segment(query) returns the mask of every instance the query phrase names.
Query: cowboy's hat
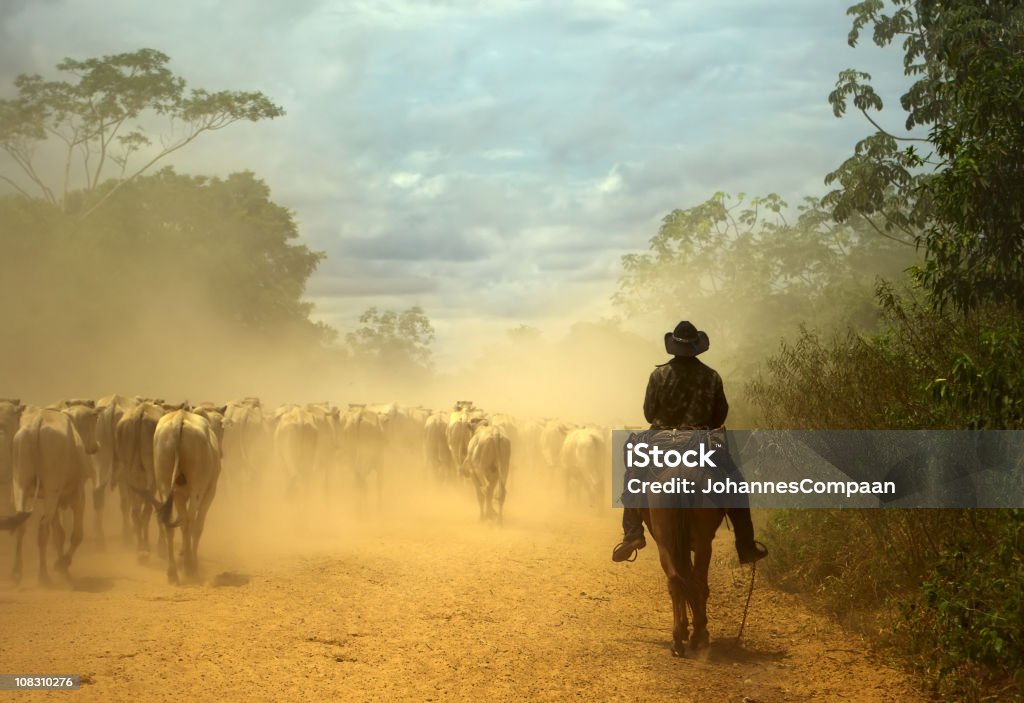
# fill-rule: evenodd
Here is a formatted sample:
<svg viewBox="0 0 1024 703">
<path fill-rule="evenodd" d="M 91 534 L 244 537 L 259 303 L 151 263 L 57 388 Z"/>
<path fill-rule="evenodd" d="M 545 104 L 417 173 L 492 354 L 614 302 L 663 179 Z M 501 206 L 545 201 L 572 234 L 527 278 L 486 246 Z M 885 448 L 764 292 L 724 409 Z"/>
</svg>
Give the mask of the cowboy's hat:
<svg viewBox="0 0 1024 703">
<path fill-rule="evenodd" d="M 709 337 L 704 331 L 698 331 L 694 325 L 688 321 L 681 321 L 675 328 L 673 332 L 666 333 L 664 337 L 666 352 L 674 356 L 694 357 L 708 350 L 709 346 Z"/>
</svg>

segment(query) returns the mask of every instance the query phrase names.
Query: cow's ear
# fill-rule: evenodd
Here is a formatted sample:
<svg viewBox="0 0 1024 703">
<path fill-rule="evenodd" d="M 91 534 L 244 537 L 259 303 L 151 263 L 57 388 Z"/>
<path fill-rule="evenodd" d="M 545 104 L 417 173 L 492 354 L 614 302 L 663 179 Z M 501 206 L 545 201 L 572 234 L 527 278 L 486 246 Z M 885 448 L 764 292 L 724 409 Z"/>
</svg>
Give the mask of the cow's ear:
<svg viewBox="0 0 1024 703">
<path fill-rule="evenodd" d="M 23 412 L 26 408 L 26 404 L 21 404 L 17 406 L 17 410 L 19 413 Z"/>
<path fill-rule="evenodd" d="M 218 413 L 222 415 L 226 413 L 227 407 L 227 405 L 222 405 L 215 408 L 215 409 Z"/>
</svg>

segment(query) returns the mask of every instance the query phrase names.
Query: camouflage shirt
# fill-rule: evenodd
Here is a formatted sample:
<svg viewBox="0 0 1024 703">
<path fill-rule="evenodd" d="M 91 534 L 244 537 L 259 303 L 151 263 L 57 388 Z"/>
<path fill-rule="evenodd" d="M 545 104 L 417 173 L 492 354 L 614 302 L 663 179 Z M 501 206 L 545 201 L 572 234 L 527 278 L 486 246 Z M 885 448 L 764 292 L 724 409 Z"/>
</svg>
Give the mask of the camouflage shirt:
<svg viewBox="0 0 1024 703">
<path fill-rule="evenodd" d="M 721 377 L 717 372 L 694 357 L 674 357 L 671 361 L 655 368 L 650 377 L 644 403 L 645 417 L 653 426 L 667 428 L 682 427 L 695 427 L 716 428 L 723 426 L 728 412 L 728 406 Z"/>
</svg>

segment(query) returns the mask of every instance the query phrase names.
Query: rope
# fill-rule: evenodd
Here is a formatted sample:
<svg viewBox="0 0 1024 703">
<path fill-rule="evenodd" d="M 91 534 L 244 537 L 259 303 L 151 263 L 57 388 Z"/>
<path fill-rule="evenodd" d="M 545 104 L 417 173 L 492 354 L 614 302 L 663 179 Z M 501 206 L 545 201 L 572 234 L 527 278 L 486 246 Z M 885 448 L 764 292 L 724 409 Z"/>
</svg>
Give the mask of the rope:
<svg viewBox="0 0 1024 703">
<path fill-rule="evenodd" d="M 756 572 L 756 560 L 751 565 L 751 580 L 744 608 L 740 626 L 734 646 L 738 646 L 741 640 L 745 628 L 750 604 L 754 588 Z"/>
</svg>

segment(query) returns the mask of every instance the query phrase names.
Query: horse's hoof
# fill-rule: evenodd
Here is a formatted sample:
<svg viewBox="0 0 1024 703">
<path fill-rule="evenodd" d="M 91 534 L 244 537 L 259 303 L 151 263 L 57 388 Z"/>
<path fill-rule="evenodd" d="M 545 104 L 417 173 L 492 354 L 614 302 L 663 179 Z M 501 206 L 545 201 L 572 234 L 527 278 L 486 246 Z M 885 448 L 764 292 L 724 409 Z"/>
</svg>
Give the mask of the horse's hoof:
<svg viewBox="0 0 1024 703">
<path fill-rule="evenodd" d="M 12 580 L 15 585 L 20 585 L 22 577 L 22 572 L 20 568 L 15 568 L 12 572 Z"/>
<path fill-rule="evenodd" d="M 689 642 L 690 648 L 695 651 L 707 648 L 709 645 L 709 633 L 705 630 L 694 633 Z"/>
<path fill-rule="evenodd" d="M 179 585 L 179 580 L 178 575 L 176 570 L 170 569 L 167 572 L 168 583 L 171 585 Z"/>
<path fill-rule="evenodd" d="M 672 647 L 672 653 L 673 657 L 678 658 L 685 658 L 685 648 L 686 644 L 685 643 L 674 643 Z"/>
<path fill-rule="evenodd" d="M 150 554 L 146 552 L 137 554 L 137 563 L 141 565 L 145 565 L 149 563 Z"/>
<path fill-rule="evenodd" d="M 67 576 L 71 561 L 70 556 L 62 556 L 55 561 L 55 566 L 54 568 L 62 574 Z"/>
</svg>

